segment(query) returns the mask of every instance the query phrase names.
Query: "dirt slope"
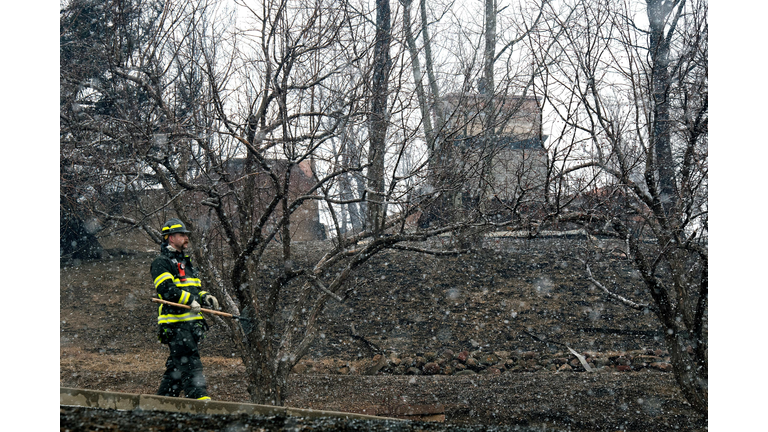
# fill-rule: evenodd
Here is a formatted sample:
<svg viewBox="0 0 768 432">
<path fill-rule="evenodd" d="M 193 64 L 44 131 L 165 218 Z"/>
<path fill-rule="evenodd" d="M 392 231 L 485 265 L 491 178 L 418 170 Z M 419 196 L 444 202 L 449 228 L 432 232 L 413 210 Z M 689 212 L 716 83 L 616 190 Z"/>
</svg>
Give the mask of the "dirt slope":
<svg viewBox="0 0 768 432">
<path fill-rule="evenodd" d="M 612 245 L 572 239 L 528 241 L 505 239 L 489 242 L 484 250 L 455 257 L 439 258 L 428 256 L 388 252 L 374 258 L 356 275 L 356 293 L 343 304 L 329 303 L 322 338 L 317 341 L 309 357 L 315 361 L 370 359 L 374 353 L 369 346 L 350 336 L 350 324 L 366 339 L 392 356 L 418 355 L 428 351 L 496 351 L 553 353 L 564 348 L 550 341 L 566 344 L 580 352 L 664 349 L 653 314 L 634 311 L 610 301 L 585 279 L 580 259 L 597 253 L 612 260 L 605 266 L 593 266 L 593 272 L 621 294 L 644 302 L 639 279 Z M 705 420 L 696 416 L 677 391 L 672 374 L 653 371 L 619 373 L 611 371 L 589 374 L 542 371 L 534 373 L 505 373 L 499 376 L 453 377 L 427 377 L 336 375 L 294 375 L 287 405 L 338 410 L 353 410 L 405 400 L 412 403 L 443 403 L 449 424 L 477 423 L 498 425 L 533 424 L 556 421 L 576 430 L 643 430 L 674 425 L 684 430 L 698 430 Z M 155 393 L 167 352 L 155 339 L 155 307 L 148 299 L 154 295 L 148 269 L 154 254 L 144 247 L 133 247 L 127 254 L 92 262 L 67 263 L 61 267 L 60 385 L 64 386 L 138 393 Z M 224 326 L 214 324 L 201 347 L 210 393 L 215 400 L 247 401 L 242 364 L 230 347 Z M 321 252 L 321 244 L 306 244 L 302 253 L 307 260 Z"/>
</svg>

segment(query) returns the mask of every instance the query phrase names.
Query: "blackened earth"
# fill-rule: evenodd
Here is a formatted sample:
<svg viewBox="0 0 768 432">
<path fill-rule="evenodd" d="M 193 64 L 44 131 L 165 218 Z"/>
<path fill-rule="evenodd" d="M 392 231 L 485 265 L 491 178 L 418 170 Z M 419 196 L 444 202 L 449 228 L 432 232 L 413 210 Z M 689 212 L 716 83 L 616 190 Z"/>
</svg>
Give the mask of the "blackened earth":
<svg viewBox="0 0 768 432">
<path fill-rule="evenodd" d="M 535 352 L 543 356 L 563 351 L 565 344 L 579 352 L 615 352 L 664 349 L 658 322 L 652 313 L 630 309 L 609 299 L 586 279 L 583 260 L 589 262 L 594 276 L 619 294 L 641 303 L 650 301 L 639 278 L 624 257 L 621 245 L 602 240 L 568 239 L 521 240 L 504 238 L 487 241 L 481 250 L 447 258 L 396 251 L 383 252 L 362 267 L 348 287 L 352 290 L 344 303 L 330 302 L 327 309 L 321 334 L 307 359 L 316 365 L 290 377 L 286 406 L 356 412 L 400 404 L 439 404 L 445 407 L 446 423 L 361 423 L 357 421 L 211 416 L 173 414 L 174 423 L 162 422 L 169 414 L 61 407 L 61 430 L 311 430 L 543 430 L 706 430 L 706 418 L 696 414 L 678 391 L 672 373 L 649 369 L 622 373 L 611 369 L 594 372 L 507 371 L 499 375 L 446 376 L 362 375 L 355 369 L 381 351 L 388 357 L 420 356 L 427 352 Z M 155 339 L 156 306 L 148 301 L 154 295 L 149 273 L 152 245 L 132 244 L 113 250 L 113 257 L 95 261 L 66 263 L 61 266 L 60 386 L 99 390 L 154 394 L 168 353 Z M 248 402 L 244 371 L 222 322 L 214 320 L 201 349 L 209 391 L 214 400 Z M 305 244 L 296 258 L 308 261 L 319 256 L 323 245 Z M 274 263 L 265 263 L 266 276 Z"/>
</svg>

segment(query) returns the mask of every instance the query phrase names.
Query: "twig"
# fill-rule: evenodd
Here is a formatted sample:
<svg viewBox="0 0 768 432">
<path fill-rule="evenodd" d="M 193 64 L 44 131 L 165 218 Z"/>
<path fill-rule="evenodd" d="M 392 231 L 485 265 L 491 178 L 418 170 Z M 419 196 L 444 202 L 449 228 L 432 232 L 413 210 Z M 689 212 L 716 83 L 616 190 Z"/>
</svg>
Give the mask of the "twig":
<svg viewBox="0 0 768 432">
<path fill-rule="evenodd" d="M 647 309 L 654 309 L 651 305 L 647 304 L 637 303 L 633 301 L 615 293 L 609 290 L 603 285 L 593 277 L 591 270 L 588 263 L 585 263 L 585 267 L 589 280 L 599 288 L 605 292 L 608 296 L 619 301 L 624 304 L 634 309 L 641 311 Z"/>
<path fill-rule="evenodd" d="M 365 343 L 370 350 L 376 353 L 383 353 L 385 351 L 372 342 L 369 341 L 363 336 L 358 335 L 354 326 L 354 324 L 350 323 L 350 327 L 351 329 L 350 334 L 352 337 Z"/>
<path fill-rule="evenodd" d="M 592 372 L 592 368 L 589 366 L 584 357 L 571 348 L 567 346 L 566 347 L 571 353 L 575 355 L 587 372 Z"/>
<path fill-rule="evenodd" d="M 444 251 L 427 249 L 410 246 L 402 245 L 394 245 L 389 248 L 392 249 L 415 252 L 437 256 L 449 256 L 458 255 L 466 253 L 470 250 L 467 249 L 455 250 Z"/>
<path fill-rule="evenodd" d="M 315 276 L 314 275 L 310 275 L 309 277 L 312 281 L 314 285 L 322 291 L 335 299 L 341 303 L 343 303 L 344 300 L 337 294 L 331 291 L 323 285 L 321 281 Z"/>
</svg>

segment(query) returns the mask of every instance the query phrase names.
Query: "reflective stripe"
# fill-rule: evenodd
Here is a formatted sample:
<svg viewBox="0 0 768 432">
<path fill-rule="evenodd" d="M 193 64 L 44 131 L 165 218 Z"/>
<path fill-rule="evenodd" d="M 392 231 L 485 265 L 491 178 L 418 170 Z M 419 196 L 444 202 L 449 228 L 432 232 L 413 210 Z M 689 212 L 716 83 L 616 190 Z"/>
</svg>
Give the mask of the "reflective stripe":
<svg viewBox="0 0 768 432">
<path fill-rule="evenodd" d="M 183 226 L 180 224 L 176 224 L 169 227 L 164 227 L 163 226 L 162 231 L 167 231 L 171 229 L 177 228 L 181 228 Z"/>
<path fill-rule="evenodd" d="M 185 291 L 182 291 L 182 293 L 180 297 L 178 302 L 182 304 L 187 304 L 189 301 L 191 296 L 189 292 Z"/>
<path fill-rule="evenodd" d="M 204 319 L 201 313 L 194 314 L 188 313 L 177 315 L 158 315 L 158 324 L 167 324 L 179 322 L 198 320 Z"/>
<path fill-rule="evenodd" d="M 188 278 L 183 282 L 175 280 L 174 281 L 177 287 L 196 286 L 198 287 L 201 286 L 201 281 L 198 279 L 192 278 Z"/>
<path fill-rule="evenodd" d="M 170 279 L 174 279 L 172 274 L 168 272 L 165 272 L 161 274 L 156 278 L 155 277 L 154 284 L 155 288 L 157 288 L 160 284 L 166 280 Z"/>
<path fill-rule="evenodd" d="M 204 396 L 204 397 L 197 398 L 197 400 L 210 400 L 212 399 L 208 396 Z"/>
<path fill-rule="evenodd" d="M 198 294 L 198 296 L 202 298 L 206 295 L 209 294 L 207 291 L 200 291 Z"/>
<path fill-rule="evenodd" d="M 199 288 L 201 285 L 201 279 L 188 277 L 182 279 L 176 278 L 169 272 L 164 272 L 157 277 L 154 282 L 156 289 L 164 282 L 170 279 L 177 288 L 181 290 L 181 294 L 177 303 L 188 305 L 192 300 L 192 294 L 188 291 L 181 289 L 186 287 L 195 287 Z M 201 313 L 193 314 L 189 312 L 177 315 L 173 314 L 164 314 L 162 304 L 158 309 L 158 324 L 167 324 L 179 322 L 199 320 L 204 319 Z M 181 227 L 181 225 L 176 225 L 170 228 Z M 163 298 L 158 292 L 158 297 Z"/>
<path fill-rule="evenodd" d="M 160 284 L 167 280 L 171 279 L 177 288 L 192 287 L 201 287 L 201 280 L 198 278 L 187 278 L 184 282 L 172 276 L 171 273 L 166 272 L 159 275 L 154 282 L 156 290 Z M 183 292 L 178 302 L 183 304 L 187 304 L 189 297 L 189 293 Z"/>
</svg>

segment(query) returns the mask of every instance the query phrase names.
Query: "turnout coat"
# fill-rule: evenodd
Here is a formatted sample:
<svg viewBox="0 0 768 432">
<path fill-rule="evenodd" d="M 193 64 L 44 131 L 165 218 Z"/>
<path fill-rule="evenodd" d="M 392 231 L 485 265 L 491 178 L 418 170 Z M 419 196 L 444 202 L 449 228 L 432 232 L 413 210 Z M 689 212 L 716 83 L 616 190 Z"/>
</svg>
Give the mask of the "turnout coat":
<svg viewBox="0 0 768 432">
<path fill-rule="evenodd" d="M 200 280 L 198 276 L 198 270 L 193 266 L 189 255 L 178 251 L 165 243 L 161 248 L 161 254 L 151 263 L 151 274 L 158 297 L 165 300 L 186 305 L 190 305 L 194 299 L 201 304 L 203 298 L 208 292 L 202 290 Z M 201 313 L 191 313 L 189 309 L 165 305 L 160 305 L 158 311 L 158 325 L 162 327 L 178 323 L 202 320 L 205 328 L 204 318 Z"/>
</svg>

